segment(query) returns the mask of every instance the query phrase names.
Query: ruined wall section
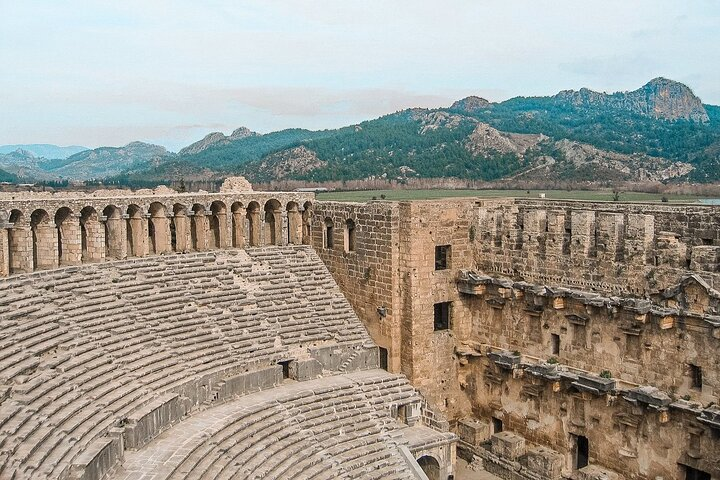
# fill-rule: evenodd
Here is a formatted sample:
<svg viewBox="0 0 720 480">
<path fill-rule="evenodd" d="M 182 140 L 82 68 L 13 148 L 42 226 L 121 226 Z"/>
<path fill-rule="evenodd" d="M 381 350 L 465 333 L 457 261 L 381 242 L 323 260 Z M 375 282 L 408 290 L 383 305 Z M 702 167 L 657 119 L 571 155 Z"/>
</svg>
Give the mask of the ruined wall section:
<svg viewBox="0 0 720 480">
<path fill-rule="evenodd" d="M 467 331 L 470 327 L 471 314 L 461 297 L 456 286 L 456 275 L 459 270 L 472 267 L 471 228 L 475 213 L 466 200 L 446 200 L 440 201 L 400 202 L 400 294 L 404 307 L 402 313 L 403 371 L 434 407 L 453 416 L 468 409 L 470 405 L 463 403 L 458 389 L 456 364 L 454 356 L 456 331 Z M 435 304 L 449 303 L 449 328 L 437 328 L 435 321 Z M 445 268 L 436 268 L 436 250 L 438 246 L 449 246 Z"/>
<path fill-rule="evenodd" d="M 311 228 L 311 242 L 315 250 L 326 265 L 343 292 L 377 344 L 388 351 L 388 369 L 393 372 L 400 372 L 401 335 L 400 330 L 400 309 L 397 280 L 398 260 L 398 204 L 389 202 L 374 202 L 367 204 L 360 204 L 337 202 L 320 202 L 315 205 Z M 349 249 L 348 226 L 349 219 L 354 226 L 353 250 Z M 332 236 L 331 246 L 328 246 L 328 231 Z"/>
<path fill-rule="evenodd" d="M 673 206 L 605 203 L 520 200 L 480 200 L 478 204 L 478 237 L 475 254 L 480 271 L 543 284 L 559 285 L 586 290 L 643 297 L 675 284 L 689 272 L 698 272 L 713 285 L 720 285 L 720 231 L 716 227 L 720 221 L 720 208 L 708 206 Z"/>
</svg>

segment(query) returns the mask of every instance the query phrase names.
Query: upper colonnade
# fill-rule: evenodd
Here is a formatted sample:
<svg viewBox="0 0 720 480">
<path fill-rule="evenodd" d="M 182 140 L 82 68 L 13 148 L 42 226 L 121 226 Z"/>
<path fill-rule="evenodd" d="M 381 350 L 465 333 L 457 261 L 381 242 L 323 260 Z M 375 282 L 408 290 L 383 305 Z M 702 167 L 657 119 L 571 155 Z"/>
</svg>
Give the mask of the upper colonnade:
<svg viewBox="0 0 720 480">
<path fill-rule="evenodd" d="M 100 190 L 88 193 L 74 192 L 46 193 L 0 193 L 0 276 L 115 259 L 161 254 L 270 245 L 309 244 L 311 217 L 314 194 L 307 192 L 254 192 L 245 179 L 227 179 L 219 193 L 196 192 L 179 193 L 166 187 L 159 187 L 154 190 Z"/>
</svg>

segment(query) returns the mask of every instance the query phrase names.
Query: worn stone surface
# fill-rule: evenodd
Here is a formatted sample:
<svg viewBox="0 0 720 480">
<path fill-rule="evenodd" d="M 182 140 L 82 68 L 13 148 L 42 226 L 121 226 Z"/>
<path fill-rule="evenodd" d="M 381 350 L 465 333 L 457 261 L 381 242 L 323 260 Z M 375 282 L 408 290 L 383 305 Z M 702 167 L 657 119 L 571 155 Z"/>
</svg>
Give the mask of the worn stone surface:
<svg viewBox="0 0 720 480">
<path fill-rule="evenodd" d="M 325 217 L 330 218 L 336 232 L 351 216 L 359 233 L 374 211 L 384 209 L 381 242 L 371 235 L 356 238 L 356 250 L 367 252 L 363 257 L 345 254 L 338 242 L 328 249 L 321 234 L 314 235 L 313 244 L 373 336 L 389 353 L 391 367 L 406 374 L 434 407 L 445 414 L 467 448 L 473 448 L 493 474 L 513 480 L 570 477 L 598 471 L 624 478 L 683 478 L 688 468 L 720 476 L 720 464 L 715 453 L 720 449 L 713 407 L 720 395 L 720 361 L 715 353 L 720 339 L 720 263 L 720 208 L 711 206 L 601 203 L 517 199 L 479 200 L 475 199 L 404 202 L 372 202 L 364 205 L 317 202 L 315 224 L 322 234 Z M 514 458 L 484 449 L 471 425 L 476 422 L 511 432 L 527 441 L 527 453 Z M 370 307 L 380 288 L 392 292 L 392 316 L 381 317 Z M 389 277 L 371 269 L 362 281 L 377 288 L 366 289 L 356 276 L 360 266 L 373 263 L 372 255 L 387 260 Z M 587 438 L 590 468 L 577 473 L 578 438 Z M 434 304 L 449 302 L 448 328 L 436 329 Z M 445 268 L 436 270 L 434 250 L 439 246 L 450 246 Z"/>
</svg>

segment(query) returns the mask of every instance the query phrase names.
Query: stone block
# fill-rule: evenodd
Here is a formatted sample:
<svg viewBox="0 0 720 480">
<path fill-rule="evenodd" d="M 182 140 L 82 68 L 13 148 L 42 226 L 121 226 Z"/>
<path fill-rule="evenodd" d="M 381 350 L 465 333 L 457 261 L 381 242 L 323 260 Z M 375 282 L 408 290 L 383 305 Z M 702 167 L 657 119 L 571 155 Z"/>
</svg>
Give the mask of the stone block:
<svg viewBox="0 0 720 480">
<path fill-rule="evenodd" d="M 457 433 L 462 441 L 474 446 L 478 446 L 488 441 L 490 437 L 490 429 L 489 424 L 473 417 L 467 417 L 458 421 L 457 426 Z"/>
<path fill-rule="evenodd" d="M 577 471 L 576 480 L 621 480 L 624 478 L 617 473 L 594 465 L 589 465 Z"/>
<path fill-rule="evenodd" d="M 491 447 L 492 453 L 504 459 L 511 461 L 516 461 L 518 458 L 526 453 L 525 439 L 518 435 L 508 432 L 499 432 L 491 436 Z"/>
<path fill-rule="evenodd" d="M 539 447 L 529 451 L 526 457 L 527 469 L 531 472 L 538 475 L 542 478 L 550 480 L 557 480 L 562 478 L 562 471 L 564 460 L 563 455 L 551 449 L 543 447 Z"/>
</svg>

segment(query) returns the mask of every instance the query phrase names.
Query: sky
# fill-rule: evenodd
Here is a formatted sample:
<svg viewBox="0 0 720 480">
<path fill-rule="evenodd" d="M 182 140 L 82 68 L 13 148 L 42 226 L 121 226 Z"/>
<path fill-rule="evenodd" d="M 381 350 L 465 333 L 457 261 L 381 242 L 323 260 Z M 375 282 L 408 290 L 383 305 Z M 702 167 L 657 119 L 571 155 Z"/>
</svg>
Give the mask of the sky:
<svg viewBox="0 0 720 480">
<path fill-rule="evenodd" d="M 49 143 L 61 145 L 120 146 L 136 140 L 160 144 L 174 152 L 213 131 L 228 133 L 241 125 L 262 133 L 293 127 L 320 129 L 349 125 L 409 107 L 440 107 L 471 94 L 498 101 L 520 95 L 552 95 L 561 90 L 585 87 L 608 92 L 636 89 L 658 75 L 686 83 L 706 103 L 720 105 L 720 0 L 597 0 L 516 0 L 494 1 L 472 0 L 247 0 L 178 0 L 68 1 L 0 0 L 0 144 Z"/>
</svg>

